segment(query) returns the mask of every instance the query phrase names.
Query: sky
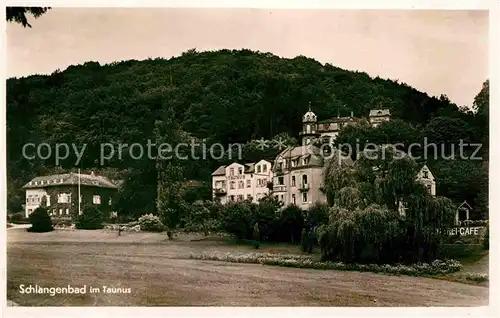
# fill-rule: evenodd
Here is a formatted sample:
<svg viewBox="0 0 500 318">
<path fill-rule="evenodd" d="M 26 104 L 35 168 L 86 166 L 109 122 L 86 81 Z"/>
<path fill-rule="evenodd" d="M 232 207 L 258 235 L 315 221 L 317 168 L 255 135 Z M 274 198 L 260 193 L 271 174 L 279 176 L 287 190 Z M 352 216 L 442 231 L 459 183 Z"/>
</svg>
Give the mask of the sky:
<svg viewBox="0 0 500 318">
<path fill-rule="evenodd" d="M 54 8 L 38 19 L 29 19 L 32 28 L 23 28 L 20 24 L 7 23 L 7 77 L 20 77 L 35 74 L 49 74 L 57 69 L 64 70 L 70 65 L 81 64 L 87 61 L 97 61 L 101 63 L 133 59 L 140 60 L 159 57 L 172 58 L 193 47 L 198 51 L 246 48 L 289 58 L 302 55 L 346 69 L 365 72 L 373 77 L 378 76 L 403 82 L 432 96 L 446 95 L 459 106 L 471 106 L 484 81 L 488 78 L 488 11 L 358 10 L 280 10 L 235 8 L 231 9 L 163 8 Z"/>
</svg>

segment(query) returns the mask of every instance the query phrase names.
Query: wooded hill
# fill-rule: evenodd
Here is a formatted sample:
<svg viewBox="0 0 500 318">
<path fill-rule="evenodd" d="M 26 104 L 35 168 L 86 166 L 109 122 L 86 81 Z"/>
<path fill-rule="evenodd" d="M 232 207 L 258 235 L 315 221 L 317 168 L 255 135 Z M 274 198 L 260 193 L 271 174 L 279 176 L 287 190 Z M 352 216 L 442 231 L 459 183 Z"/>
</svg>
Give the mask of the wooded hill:
<svg viewBox="0 0 500 318">
<path fill-rule="evenodd" d="M 302 125 L 301 119 L 310 102 L 319 119 L 349 115 L 352 110 L 355 116 L 366 117 L 372 108 L 389 108 L 394 118 L 418 131 L 423 131 L 436 120 L 440 120 L 438 127 L 441 138 L 454 139 L 465 130 L 470 141 L 487 141 L 487 98 L 477 97 L 476 112 L 461 110 L 445 96 L 432 97 L 398 81 L 370 77 L 366 73 L 349 71 L 302 56 L 291 59 L 281 58 L 270 53 L 255 52 L 248 50 L 224 50 L 198 53 L 193 49 L 171 59 L 130 60 L 103 65 L 95 62 L 89 62 L 47 75 L 35 75 L 23 78 L 7 79 L 7 149 L 9 200 L 9 210 L 17 209 L 24 200 L 19 188 L 33 176 L 54 171 L 54 160 L 27 160 L 22 158 L 22 146 L 27 143 L 63 143 L 88 144 L 85 156 L 79 166 L 84 169 L 117 168 L 118 177 L 128 180 L 133 173 L 143 175 L 144 169 L 149 171 L 144 180 L 149 180 L 154 174 L 154 163 L 111 160 L 105 168 L 98 165 L 99 143 L 117 142 L 146 144 L 148 139 L 154 139 L 155 120 L 167 116 L 193 137 L 207 139 L 207 143 L 218 142 L 224 144 L 240 142 L 263 138 L 269 139 L 282 132 L 297 138 Z M 222 162 L 209 160 L 195 163 L 186 178 L 209 180 L 211 171 Z M 61 163 L 64 169 L 74 168 L 75 158 L 71 157 Z M 147 186 L 137 181 L 141 191 L 156 189 L 153 181 Z M 475 187 L 472 199 L 476 199 L 479 188 Z M 465 183 L 463 179 L 449 182 Z M 472 191 L 468 189 L 459 196 Z"/>
</svg>

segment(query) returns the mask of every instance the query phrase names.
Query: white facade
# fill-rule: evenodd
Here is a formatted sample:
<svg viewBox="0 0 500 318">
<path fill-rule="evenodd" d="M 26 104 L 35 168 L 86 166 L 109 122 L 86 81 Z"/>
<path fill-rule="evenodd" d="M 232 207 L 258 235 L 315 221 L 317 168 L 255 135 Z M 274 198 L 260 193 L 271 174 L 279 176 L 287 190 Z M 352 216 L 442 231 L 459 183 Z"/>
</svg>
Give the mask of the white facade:
<svg viewBox="0 0 500 318">
<path fill-rule="evenodd" d="M 50 206 L 50 196 L 48 196 L 46 190 L 42 188 L 35 188 L 33 189 L 28 189 L 27 188 L 26 193 L 25 216 L 27 217 L 37 208 L 41 205 L 42 199 L 44 197 L 46 198 L 47 202 L 47 206 Z"/>
<path fill-rule="evenodd" d="M 245 164 L 233 163 L 227 166 L 219 167 L 212 175 L 212 180 L 213 198 L 219 197 L 223 204 L 236 201 L 249 200 L 253 202 L 257 202 L 269 193 L 268 183 L 272 181 L 273 175 L 271 163 L 265 160 L 262 160 L 256 163 Z"/>
</svg>

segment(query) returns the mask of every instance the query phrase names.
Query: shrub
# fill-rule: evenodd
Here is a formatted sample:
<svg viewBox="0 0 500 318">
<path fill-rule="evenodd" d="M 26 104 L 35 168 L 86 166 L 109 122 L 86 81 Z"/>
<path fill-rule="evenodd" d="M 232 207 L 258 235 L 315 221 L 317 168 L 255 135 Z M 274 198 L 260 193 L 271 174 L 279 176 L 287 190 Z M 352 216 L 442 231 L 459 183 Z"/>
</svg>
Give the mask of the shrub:
<svg viewBox="0 0 500 318">
<path fill-rule="evenodd" d="M 24 212 L 19 212 L 10 215 L 10 222 L 16 224 L 30 224 L 30 222 L 29 218 L 26 218 Z"/>
<path fill-rule="evenodd" d="M 464 276 L 466 280 L 472 281 L 480 283 L 481 282 L 488 281 L 489 279 L 488 274 L 482 273 L 467 273 L 462 276 Z"/>
<path fill-rule="evenodd" d="M 244 201 L 240 202 L 230 203 L 225 205 L 221 212 L 221 229 L 226 232 L 233 235 L 239 239 L 252 239 L 254 220 L 254 212 L 256 208 L 254 204 Z"/>
<path fill-rule="evenodd" d="M 30 232 L 48 232 L 53 230 L 53 228 L 51 220 L 49 215 L 48 214 L 46 209 L 42 207 L 39 207 L 29 215 L 29 220 L 32 226 L 27 230 Z"/>
<path fill-rule="evenodd" d="M 295 243 L 299 241 L 301 237 L 302 230 L 304 226 L 304 214 L 303 210 L 299 207 L 295 205 L 290 205 L 283 209 L 280 214 L 278 230 L 277 237 L 278 241 Z"/>
<path fill-rule="evenodd" d="M 152 214 L 148 214 L 141 216 L 139 219 L 140 228 L 142 231 L 153 232 L 162 232 L 165 228 L 159 217 Z"/>
<path fill-rule="evenodd" d="M 97 229 L 101 229 L 104 227 L 103 222 L 103 216 L 101 211 L 96 207 L 92 205 L 89 205 L 84 207 L 82 214 L 78 216 L 76 222 L 75 227 L 78 229 L 85 229 L 90 230 Z"/>
<path fill-rule="evenodd" d="M 54 227 L 56 227 L 71 226 L 73 223 L 73 221 L 71 217 L 52 217 L 52 223 Z"/>
<path fill-rule="evenodd" d="M 318 226 L 323 224 L 327 224 L 329 220 L 329 208 L 328 204 L 324 203 L 316 202 L 308 211 L 306 215 L 305 221 L 305 225 L 303 226 Z"/>
<path fill-rule="evenodd" d="M 185 225 L 184 227 L 186 231 L 191 232 L 203 232 L 206 236 L 211 232 L 217 231 L 219 227 L 218 216 L 219 213 L 217 212 L 218 206 L 214 204 L 209 201 L 205 201 L 198 200 L 193 203 L 188 210 L 187 215 L 184 221 Z"/>
</svg>

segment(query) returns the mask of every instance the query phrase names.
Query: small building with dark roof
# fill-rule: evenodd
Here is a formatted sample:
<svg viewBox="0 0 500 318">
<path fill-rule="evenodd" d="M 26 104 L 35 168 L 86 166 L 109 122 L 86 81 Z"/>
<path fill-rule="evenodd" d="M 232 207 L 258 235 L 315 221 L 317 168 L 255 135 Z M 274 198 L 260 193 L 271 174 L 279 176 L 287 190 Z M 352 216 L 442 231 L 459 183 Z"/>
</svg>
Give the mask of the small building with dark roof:
<svg viewBox="0 0 500 318">
<path fill-rule="evenodd" d="M 117 189 L 117 185 L 104 176 L 98 176 L 93 173 L 89 174 L 68 173 L 36 177 L 23 186 L 26 192 L 25 214 L 27 218 L 44 200 L 48 211 L 51 216 L 74 216 L 79 214 L 78 189 L 80 184 L 80 207 L 82 210 L 85 205 L 95 205 L 107 216 L 112 210 L 113 199 Z"/>
</svg>

